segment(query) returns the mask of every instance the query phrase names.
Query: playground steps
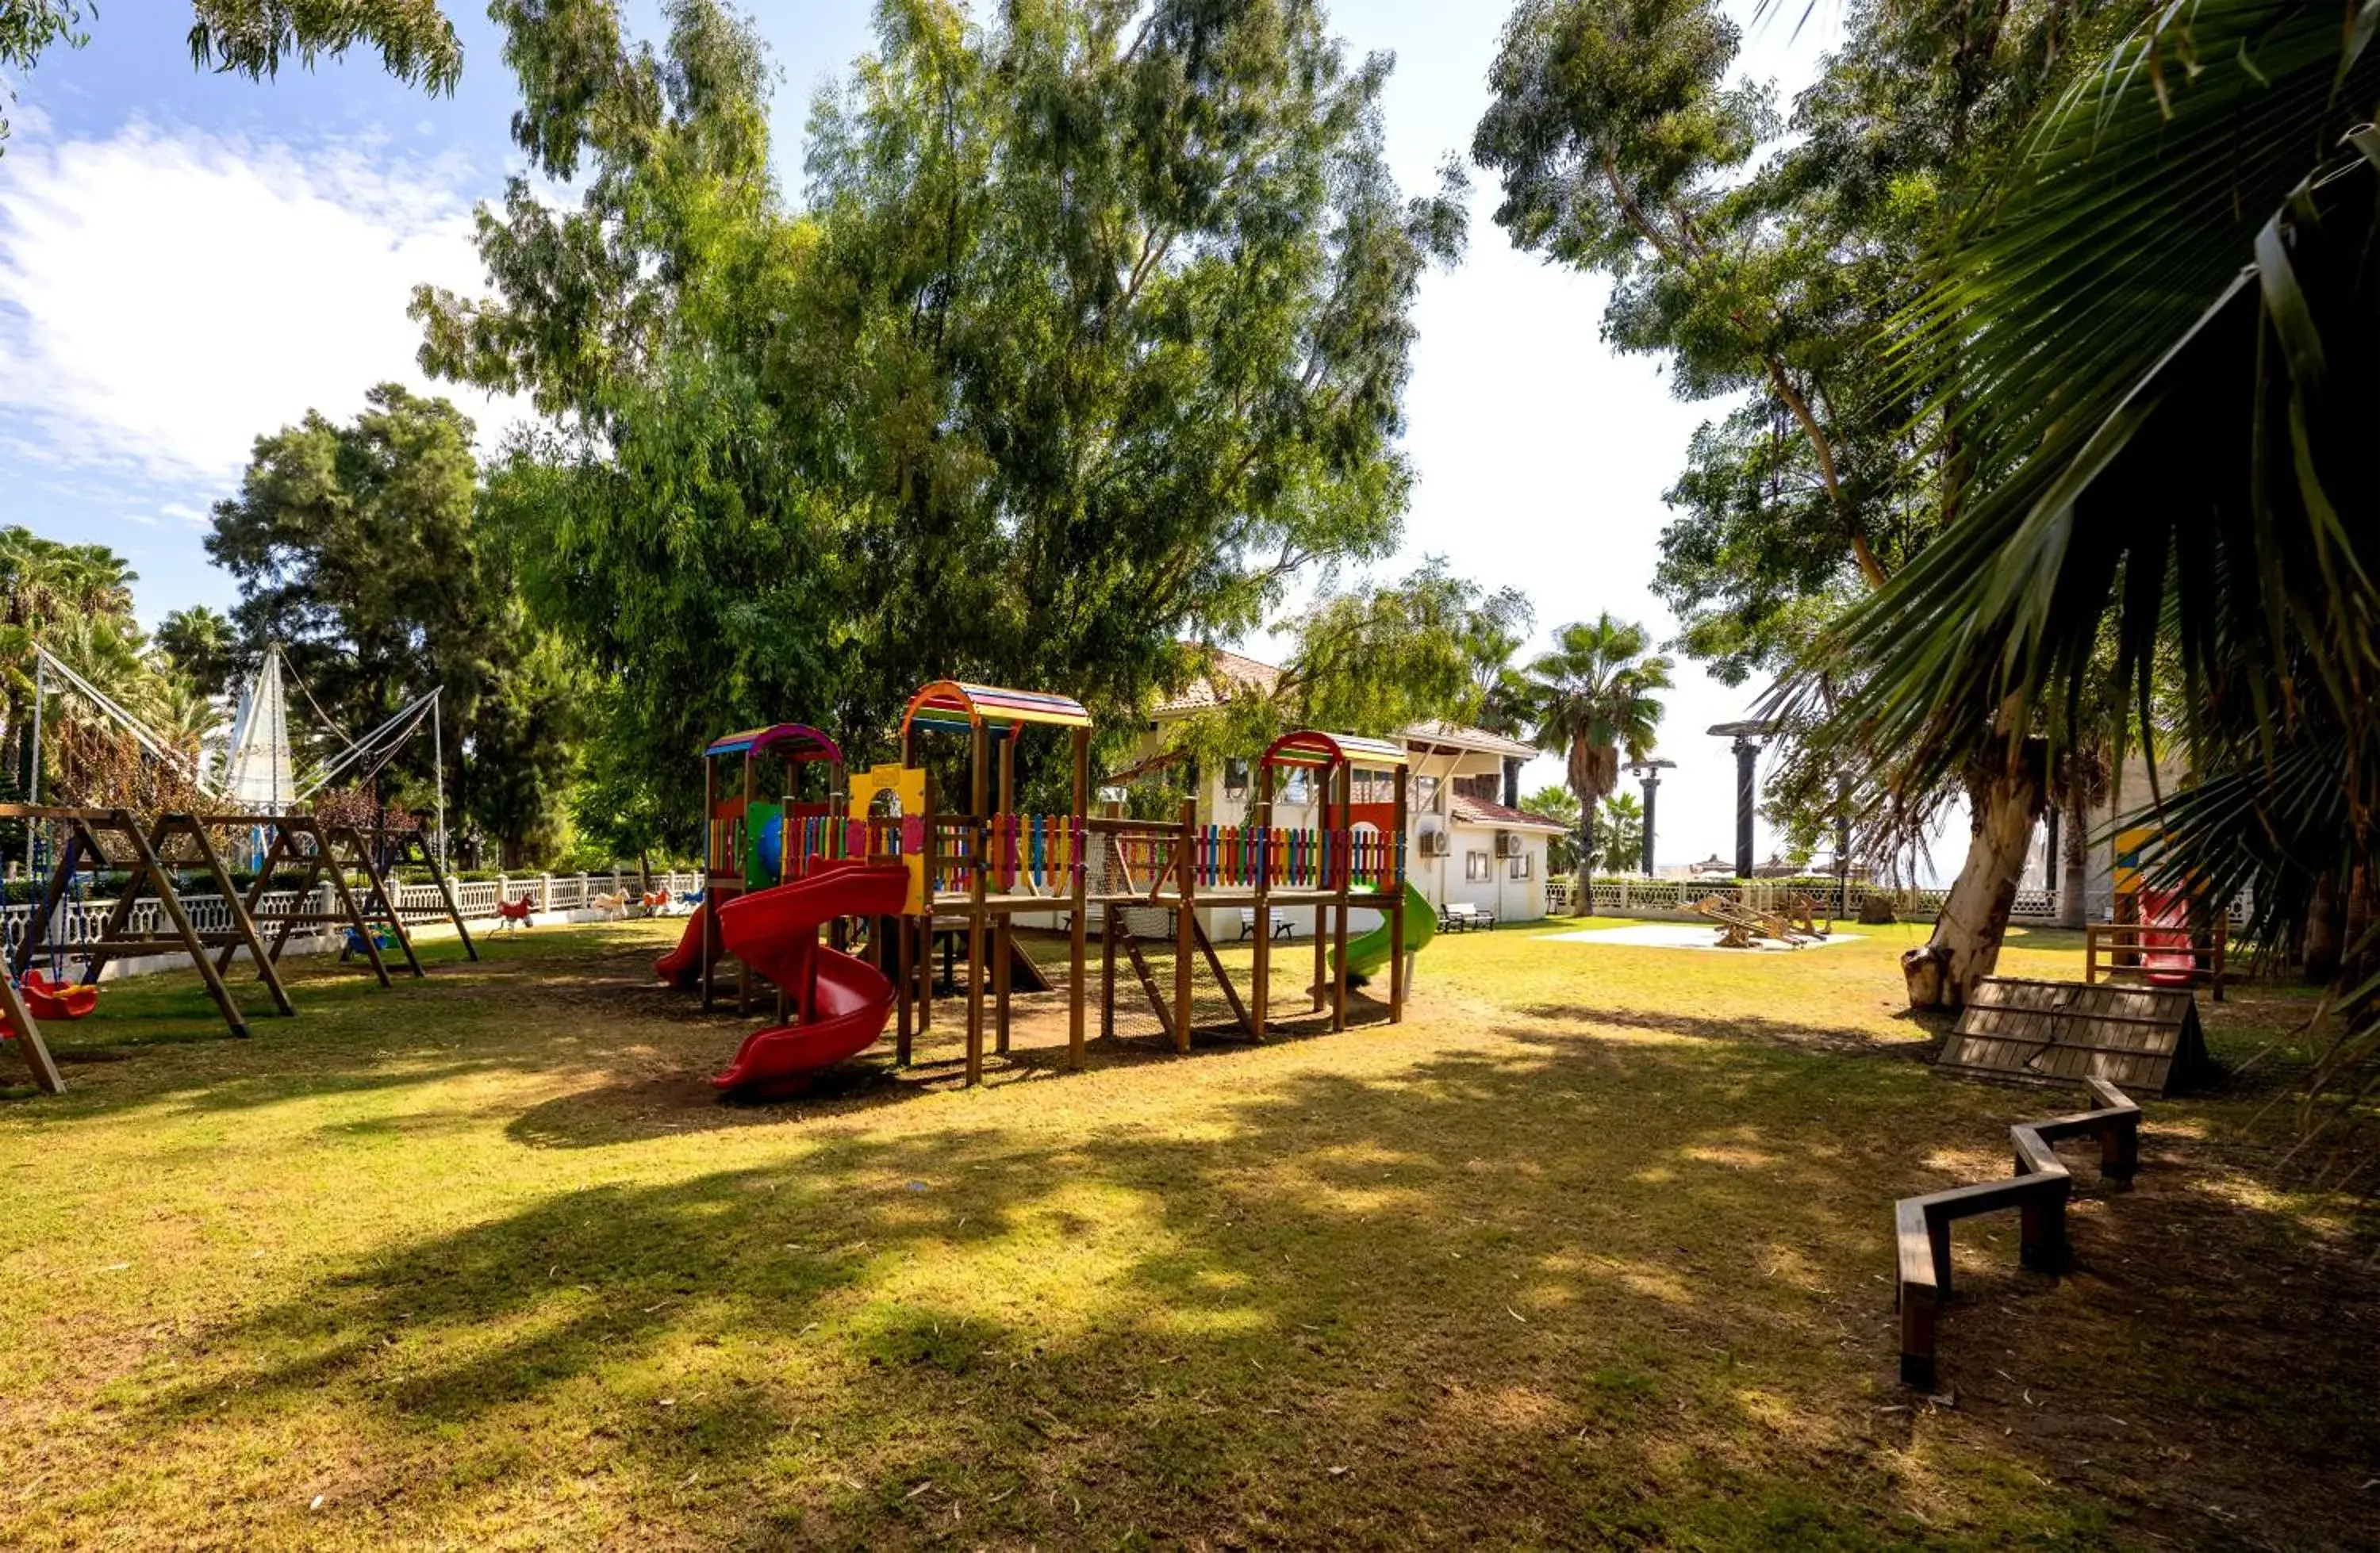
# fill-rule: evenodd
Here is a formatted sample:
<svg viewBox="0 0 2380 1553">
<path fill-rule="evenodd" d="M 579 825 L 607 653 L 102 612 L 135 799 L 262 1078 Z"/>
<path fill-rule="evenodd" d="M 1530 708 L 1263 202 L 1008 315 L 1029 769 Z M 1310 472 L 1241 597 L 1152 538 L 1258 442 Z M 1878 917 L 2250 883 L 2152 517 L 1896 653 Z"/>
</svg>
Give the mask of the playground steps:
<svg viewBox="0 0 2380 1553">
<path fill-rule="evenodd" d="M 2053 1273 L 2062 1269 L 2067 1259 L 2066 1213 L 2072 1188 L 2071 1175 L 2054 1149 L 2058 1141 L 2093 1135 L 2100 1144 L 2100 1176 L 2111 1184 L 2128 1183 L 2137 1171 L 2140 1109 L 2120 1088 L 2096 1076 L 2083 1080 L 2101 1108 L 2012 1125 L 2010 1130 L 2015 1173 L 2009 1179 L 1973 1184 L 1899 1200 L 1895 1207 L 1896 1299 L 1900 1329 L 1900 1377 L 1905 1386 L 1931 1390 L 1937 1383 L 1937 1316 L 1951 1287 L 1950 1225 L 1961 1219 L 2015 1207 L 2021 1213 L 2020 1258 L 2025 1268 Z"/>
</svg>

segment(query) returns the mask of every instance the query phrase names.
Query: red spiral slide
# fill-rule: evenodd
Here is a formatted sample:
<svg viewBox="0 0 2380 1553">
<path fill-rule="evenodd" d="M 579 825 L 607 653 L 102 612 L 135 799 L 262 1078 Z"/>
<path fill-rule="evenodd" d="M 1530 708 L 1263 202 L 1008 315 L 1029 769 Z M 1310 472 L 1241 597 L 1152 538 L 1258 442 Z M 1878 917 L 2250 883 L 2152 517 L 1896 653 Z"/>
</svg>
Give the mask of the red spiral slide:
<svg viewBox="0 0 2380 1553">
<path fill-rule="evenodd" d="M 721 1090 L 760 1095 L 798 1092 L 815 1073 L 865 1049 L 880 1037 L 891 1016 L 894 989 L 887 977 L 864 961 L 819 943 L 819 928 L 844 916 L 881 916 L 899 913 L 905 900 L 909 879 L 905 867 L 844 861 L 813 864 L 813 872 L 800 880 L 733 899 L 721 905 L 718 916 L 723 948 L 788 994 L 795 1023 L 761 1028 L 746 1038 L 732 1064 L 712 1080 Z"/>
</svg>

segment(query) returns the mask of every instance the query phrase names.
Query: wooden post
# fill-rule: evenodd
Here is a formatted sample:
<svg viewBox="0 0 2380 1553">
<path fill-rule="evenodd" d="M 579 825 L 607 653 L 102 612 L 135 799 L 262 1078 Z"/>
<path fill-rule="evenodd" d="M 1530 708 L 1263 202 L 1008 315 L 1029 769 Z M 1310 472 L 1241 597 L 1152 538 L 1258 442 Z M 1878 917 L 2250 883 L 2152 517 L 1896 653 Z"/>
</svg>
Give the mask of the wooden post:
<svg viewBox="0 0 2380 1553">
<path fill-rule="evenodd" d="M 1087 824 L 1090 798 L 1090 741 L 1088 729 L 1073 730 L 1073 807 L 1071 815 L 1073 864 L 1069 1003 L 1069 1069 L 1081 1070 L 1086 1059 L 1086 962 L 1088 901 L 1088 850 L 1090 839 Z"/>
<path fill-rule="evenodd" d="M 1196 797 L 1184 799 L 1179 807 L 1175 873 L 1176 886 L 1173 1045 L 1178 1054 L 1190 1051 L 1190 1030 L 1193 1018 L 1196 889 L 1197 838 Z"/>
<path fill-rule="evenodd" d="M 995 995 L 995 1050 L 1005 1057 L 1010 1049 L 1013 978 L 1014 928 L 1012 914 L 1003 908 L 994 920 L 992 935 L 993 977 Z M 999 743 L 997 812 L 1002 822 L 1011 828 L 1011 842 L 1015 835 L 1014 781 L 1015 750 L 1023 725 L 1010 724 Z M 997 860 L 1005 874 L 1009 842 L 1001 843 Z M 1003 878 L 1002 895 L 1014 894 L 1014 880 Z"/>
<path fill-rule="evenodd" d="M 727 835 L 728 850 L 723 873 L 735 876 L 734 894 L 743 892 L 742 863 L 755 795 L 755 760 L 753 751 L 747 748 L 742 758 L 742 808 Z M 752 997 L 752 973 L 749 964 L 738 957 L 737 996 L 739 1014 L 749 1014 Z M 723 903 L 717 881 L 706 880 L 705 901 L 710 919 L 715 924 L 719 906 Z"/>
<path fill-rule="evenodd" d="M 1310 789 L 1317 796 L 1316 820 L 1317 868 L 1314 883 L 1317 902 L 1313 909 L 1314 966 L 1310 995 L 1310 1013 L 1321 1013 L 1329 1004 L 1326 990 L 1330 978 L 1329 957 L 1329 906 L 1320 899 L 1329 883 L 1320 867 L 1331 829 L 1333 788 L 1336 771 L 1327 765 Z"/>
<path fill-rule="evenodd" d="M 159 894 L 161 904 L 182 945 L 200 975 L 210 995 L 234 1035 L 245 1038 L 250 1032 L 242 1014 L 200 940 L 157 855 L 128 810 L 111 810 L 111 818 L 132 845 L 140 872 L 145 873 Z M 137 892 L 137 885 L 128 885 L 125 900 L 128 903 Z"/>
<path fill-rule="evenodd" d="M 9 1033 L 25 1057 L 37 1087 L 47 1094 L 58 1094 L 65 1090 L 63 1078 L 35 1021 L 22 1001 L 13 976 L 0 977 L 0 1017 L 5 1017 Z"/>
<path fill-rule="evenodd" d="M 971 887 L 967 918 L 968 959 L 965 1082 L 970 1086 L 981 1084 L 984 1026 L 986 903 L 990 858 L 989 791 L 990 751 L 987 728 L 978 714 L 973 718 L 970 824 L 972 836 Z"/>
<path fill-rule="evenodd" d="M 1120 914 L 1116 906 L 1110 904 L 1102 908 L 1102 989 L 1101 1035 L 1104 1039 L 1114 1036 L 1114 1001 L 1117 941 Z"/>
<path fill-rule="evenodd" d="M 704 764 L 703 888 L 706 893 L 703 904 L 698 908 L 703 917 L 699 944 L 701 1008 L 707 1012 L 713 1008 L 716 995 L 716 965 L 722 951 L 716 907 L 718 903 L 711 877 L 716 873 L 718 783 L 716 760 L 705 752 Z M 498 895 L 502 900 L 504 890 L 500 880 Z"/>
<path fill-rule="evenodd" d="M 1257 778 L 1258 795 L 1253 817 L 1257 827 L 1257 859 L 1254 900 L 1254 945 L 1252 971 L 1252 995 L 1249 1008 L 1252 1038 L 1260 1043 L 1265 1037 L 1269 1010 L 1269 944 L 1271 937 L 1270 879 L 1274 861 L 1271 832 L 1273 781 L 1273 768 L 1269 761 L 1260 763 Z"/>
<path fill-rule="evenodd" d="M 1347 950 L 1352 897 L 1354 831 L 1352 819 L 1354 767 L 1345 763 L 1339 768 L 1340 799 L 1337 815 L 1338 834 L 1344 839 L 1334 850 L 1337 867 L 1332 989 L 1332 1030 L 1345 1030 L 1348 978 Z"/>
<path fill-rule="evenodd" d="M 280 1014 L 294 1015 L 294 1008 L 269 956 L 203 825 L 193 815 L 162 816 L 156 830 L 161 847 L 170 825 L 187 828 L 185 833 L 191 837 L 200 863 L 218 892 L 231 921 L 232 948 L 247 947 L 260 977 L 266 984 Z"/>
<path fill-rule="evenodd" d="M 897 976 L 893 982 L 898 990 L 896 1004 L 896 1064 L 906 1067 L 911 1060 L 913 1014 L 917 990 L 915 984 L 916 932 L 913 920 L 905 914 L 885 920 L 893 926 L 897 940 Z"/>
<path fill-rule="evenodd" d="M 1390 1018 L 1391 1023 L 1402 1023 L 1408 987 L 1406 940 L 1407 891 L 1405 886 L 1407 835 L 1409 817 L 1409 776 L 1405 767 L 1395 770 L 1394 832 L 1389 843 L 1390 906 L 1389 916 L 1391 936 Z"/>
</svg>

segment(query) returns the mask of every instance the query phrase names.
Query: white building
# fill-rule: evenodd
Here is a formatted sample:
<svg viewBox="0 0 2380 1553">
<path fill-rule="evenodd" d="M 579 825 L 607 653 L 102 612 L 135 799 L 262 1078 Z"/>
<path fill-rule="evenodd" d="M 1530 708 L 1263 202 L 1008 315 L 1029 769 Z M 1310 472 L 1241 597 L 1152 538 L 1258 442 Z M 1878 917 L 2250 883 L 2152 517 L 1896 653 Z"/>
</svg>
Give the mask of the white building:
<svg viewBox="0 0 2380 1553">
<path fill-rule="evenodd" d="M 1536 753 L 1533 746 L 1475 728 L 1431 721 L 1410 727 L 1399 738 L 1409 755 L 1406 877 L 1440 913 L 1451 904 L 1466 904 L 1493 915 L 1500 924 L 1544 917 L 1548 843 L 1565 830 L 1559 821 L 1519 808 L 1517 789 L 1521 766 Z M 1269 689 L 1280 670 L 1237 654 L 1218 652 L 1213 675 L 1152 709 L 1142 758 L 1160 755 L 1167 743 L 1167 724 L 1222 702 L 1237 685 Z M 1256 798 L 1251 756 L 1197 774 L 1196 795 L 1201 822 L 1230 825 L 1244 821 Z M 1274 824 L 1293 827 L 1315 823 L 1315 807 L 1302 778 L 1293 778 L 1275 797 Z M 1235 907 L 1201 914 L 1209 937 L 1232 940 L 1242 930 Z M 1387 773 L 1356 771 L 1357 789 L 1385 787 Z M 1282 912 L 1300 935 L 1310 931 L 1311 911 Z M 1357 912 L 1351 928 L 1359 931 L 1372 924 L 1372 913 Z"/>
</svg>

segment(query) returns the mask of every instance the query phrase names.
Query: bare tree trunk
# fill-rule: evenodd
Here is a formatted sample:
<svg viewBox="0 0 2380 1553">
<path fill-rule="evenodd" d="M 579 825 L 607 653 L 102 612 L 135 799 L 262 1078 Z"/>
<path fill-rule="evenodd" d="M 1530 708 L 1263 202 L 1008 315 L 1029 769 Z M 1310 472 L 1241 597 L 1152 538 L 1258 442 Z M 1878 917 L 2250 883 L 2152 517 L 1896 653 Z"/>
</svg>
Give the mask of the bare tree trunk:
<svg viewBox="0 0 2380 1553">
<path fill-rule="evenodd" d="M 1971 778 L 1969 788 L 1972 819 L 1971 843 L 1964 866 L 1944 903 L 1927 944 L 1902 956 L 1911 1007 L 1961 1008 L 1973 989 L 1995 966 L 2028 855 L 2033 830 L 2045 807 L 2045 746 L 2029 738 L 2014 766 Z"/>
<path fill-rule="evenodd" d="M 2309 985 L 2325 986 L 2336 980 L 2343 965 L 2344 945 L 2342 928 L 2343 903 L 2338 875 L 2331 870 L 2318 880 L 2309 900 L 2307 916 L 2302 928 L 2302 978 Z"/>
<path fill-rule="evenodd" d="M 2090 855 L 2089 831 L 2090 811 L 2085 794 L 2075 790 L 2066 795 L 2064 822 L 2060 838 L 2061 874 L 2057 919 L 2060 927 L 2076 929 L 2085 927 Z"/>
</svg>

